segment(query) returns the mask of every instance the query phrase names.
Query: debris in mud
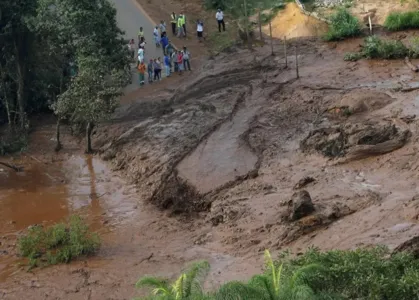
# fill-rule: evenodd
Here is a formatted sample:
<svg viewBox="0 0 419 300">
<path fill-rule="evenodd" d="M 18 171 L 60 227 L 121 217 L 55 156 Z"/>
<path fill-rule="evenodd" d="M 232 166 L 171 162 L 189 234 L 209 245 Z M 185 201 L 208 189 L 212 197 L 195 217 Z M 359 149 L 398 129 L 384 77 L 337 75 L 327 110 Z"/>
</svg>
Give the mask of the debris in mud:
<svg viewBox="0 0 419 300">
<path fill-rule="evenodd" d="M 395 248 L 393 252 L 393 254 L 400 252 L 408 252 L 412 254 L 415 258 L 419 258 L 419 236 L 414 236 L 416 237 L 411 238 Z"/>
<path fill-rule="evenodd" d="M 289 217 L 288 217 L 290 221 L 295 221 L 300 219 L 311 214 L 311 213 L 315 211 L 315 209 L 311 199 L 310 195 L 306 190 L 302 190 L 293 194 L 291 199 L 288 203 L 289 211 Z"/>
<path fill-rule="evenodd" d="M 202 200 L 202 196 L 197 192 L 195 188 L 187 184 L 186 181 L 181 180 L 176 174 L 169 175 L 169 177 L 156 193 L 152 196 L 150 200 L 155 204 L 162 209 L 166 209 L 170 208 L 173 213 L 180 213 L 196 211 L 203 211 L 208 210 L 208 205 Z"/>
<path fill-rule="evenodd" d="M 315 213 L 308 215 L 301 218 L 295 222 L 289 224 L 281 238 L 282 242 L 278 244 L 286 244 L 291 242 L 301 237 L 302 236 L 324 227 L 354 212 L 351 208 L 344 204 L 337 202 L 329 205 L 317 205 L 314 207 Z"/>
<path fill-rule="evenodd" d="M 300 146 L 301 150 L 305 153 L 309 153 L 315 151 L 320 153 L 326 157 L 333 158 L 347 156 L 347 158 L 352 160 L 365 158 L 369 156 L 384 154 L 395 150 L 402 147 L 408 140 L 411 134 L 409 130 L 402 130 L 391 123 L 383 124 L 356 123 L 354 124 L 346 124 L 342 126 L 338 126 L 325 128 L 321 128 L 311 131 L 307 137 L 301 141 Z"/>
<path fill-rule="evenodd" d="M 293 189 L 295 190 L 300 189 L 311 183 L 316 181 L 313 177 L 307 176 L 299 180 L 295 185 Z"/>
<path fill-rule="evenodd" d="M 382 108 L 388 105 L 393 101 L 392 97 L 385 93 L 368 90 L 358 90 L 356 91 L 351 91 L 343 96 L 340 102 L 339 107 L 347 109 L 347 114 L 354 114 L 377 110 Z"/>
</svg>

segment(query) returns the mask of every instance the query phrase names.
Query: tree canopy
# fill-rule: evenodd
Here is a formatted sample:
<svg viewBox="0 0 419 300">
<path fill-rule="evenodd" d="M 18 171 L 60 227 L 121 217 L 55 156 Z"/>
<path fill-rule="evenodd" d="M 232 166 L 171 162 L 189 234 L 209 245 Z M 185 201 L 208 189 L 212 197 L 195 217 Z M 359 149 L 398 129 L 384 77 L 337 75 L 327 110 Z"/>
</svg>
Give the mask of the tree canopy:
<svg viewBox="0 0 419 300">
<path fill-rule="evenodd" d="M 118 97 L 121 93 L 121 88 L 127 84 L 131 78 L 129 65 L 130 61 L 128 50 L 116 20 L 116 10 L 108 0 L 20 0 L 12 1 L 0 0 L 0 42 L 1 46 L 0 67 L 0 124 L 9 123 L 10 127 L 24 129 L 28 126 L 28 115 L 52 108 L 59 120 L 66 119 L 71 122 L 86 126 L 87 131 L 100 121 L 107 119 L 116 107 Z"/>
</svg>

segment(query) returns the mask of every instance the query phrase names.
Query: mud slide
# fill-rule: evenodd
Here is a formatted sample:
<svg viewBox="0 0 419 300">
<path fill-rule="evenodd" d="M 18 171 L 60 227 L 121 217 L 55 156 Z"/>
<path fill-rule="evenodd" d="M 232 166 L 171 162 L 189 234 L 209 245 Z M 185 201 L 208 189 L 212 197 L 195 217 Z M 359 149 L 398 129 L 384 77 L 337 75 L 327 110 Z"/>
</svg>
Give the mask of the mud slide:
<svg viewBox="0 0 419 300">
<path fill-rule="evenodd" d="M 179 176 L 187 181 L 195 187 L 199 193 L 204 194 L 218 188 L 231 181 L 246 174 L 255 169 L 258 158 L 246 144 L 243 139 L 243 135 L 248 128 L 250 122 L 259 108 L 258 107 L 245 107 L 241 109 L 235 114 L 231 120 L 221 125 L 219 129 L 211 134 L 208 139 L 204 141 L 188 156 L 177 167 Z"/>
</svg>

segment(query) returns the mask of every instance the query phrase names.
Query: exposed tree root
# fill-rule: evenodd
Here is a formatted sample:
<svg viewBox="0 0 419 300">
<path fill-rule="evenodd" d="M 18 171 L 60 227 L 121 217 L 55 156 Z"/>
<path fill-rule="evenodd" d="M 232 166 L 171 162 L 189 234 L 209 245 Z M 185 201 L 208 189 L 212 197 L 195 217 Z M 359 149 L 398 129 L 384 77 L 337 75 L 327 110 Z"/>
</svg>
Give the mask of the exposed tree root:
<svg viewBox="0 0 419 300">
<path fill-rule="evenodd" d="M 19 172 L 23 171 L 23 167 L 20 167 L 3 162 L 0 162 L 0 165 L 2 165 L 6 167 L 10 168 L 17 172 Z"/>
</svg>

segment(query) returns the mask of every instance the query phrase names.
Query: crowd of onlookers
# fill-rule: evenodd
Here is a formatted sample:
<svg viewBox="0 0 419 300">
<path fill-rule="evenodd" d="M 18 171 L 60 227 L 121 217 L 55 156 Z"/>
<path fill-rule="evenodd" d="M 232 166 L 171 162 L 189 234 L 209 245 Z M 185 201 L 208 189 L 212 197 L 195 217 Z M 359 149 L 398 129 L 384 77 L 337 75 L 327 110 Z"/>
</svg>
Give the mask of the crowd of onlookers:
<svg viewBox="0 0 419 300">
<path fill-rule="evenodd" d="M 167 24 L 162 20 L 153 30 L 153 37 L 155 46 L 162 49 L 162 57 L 152 58 L 147 61 L 145 51 L 146 44 L 143 27 L 140 27 L 138 34 L 138 41 L 137 45 L 133 39 L 130 40 L 128 45 L 132 56 L 136 61 L 140 85 L 145 84 L 145 79 L 146 73 L 149 84 L 155 81 L 161 80 L 162 76 L 162 71 L 167 78 L 173 73 L 177 73 L 182 74 L 183 71 L 191 71 L 191 65 L 190 63 L 191 55 L 189 51 L 185 46 L 183 49 L 177 49 L 169 39 L 167 35 Z M 179 38 L 186 38 L 187 33 L 186 26 L 186 16 L 181 12 L 178 16 L 174 11 L 170 16 L 172 35 Z M 204 25 L 202 20 L 196 20 L 197 36 L 200 43 L 204 38 Z M 219 9 L 216 14 L 216 19 L 220 33 L 222 28 L 225 32 L 225 26 L 223 12 Z M 136 46 L 139 48 L 136 52 Z"/>
</svg>

